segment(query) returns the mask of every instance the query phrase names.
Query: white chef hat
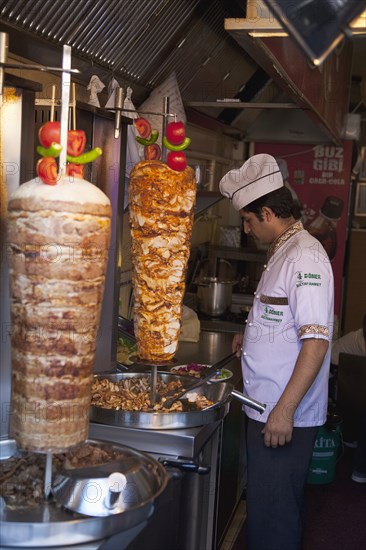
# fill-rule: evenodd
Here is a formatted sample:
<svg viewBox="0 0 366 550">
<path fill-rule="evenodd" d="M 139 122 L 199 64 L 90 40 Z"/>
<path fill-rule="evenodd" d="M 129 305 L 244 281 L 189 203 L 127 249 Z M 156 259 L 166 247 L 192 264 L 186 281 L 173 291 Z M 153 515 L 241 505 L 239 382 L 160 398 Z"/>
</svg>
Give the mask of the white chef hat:
<svg viewBox="0 0 366 550">
<path fill-rule="evenodd" d="M 219 188 L 222 195 L 231 199 L 233 206 L 236 210 L 240 210 L 255 200 L 268 193 L 280 188 L 284 185 L 280 169 L 274 157 L 267 154 L 257 154 L 248 159 L 239 169 L 234 169 L 228 172 L 221 180 L 219 184 Z"/>
</svg>

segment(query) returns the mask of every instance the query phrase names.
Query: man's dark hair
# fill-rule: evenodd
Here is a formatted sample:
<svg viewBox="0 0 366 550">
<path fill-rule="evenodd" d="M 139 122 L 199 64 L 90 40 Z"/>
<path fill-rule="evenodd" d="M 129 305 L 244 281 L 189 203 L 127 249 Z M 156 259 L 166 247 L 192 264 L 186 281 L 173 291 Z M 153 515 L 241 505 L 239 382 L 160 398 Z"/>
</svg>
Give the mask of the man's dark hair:
<svg viewBox="0 0 366 550">
<path fill-rule="evenodd" d="M 253 212 L 260 221 L 263 221 L 263 217 L 261 211 L 264 206 L 268 207 L 272 210 L 276 217 L 285 219 L 294 216 L 296 220 L 300 217 L 293 200 L 291 193 L 287 187 L 284 186 L 280 188 L 260 197 L 243 208 L 243 212 Z"/>
</svg>

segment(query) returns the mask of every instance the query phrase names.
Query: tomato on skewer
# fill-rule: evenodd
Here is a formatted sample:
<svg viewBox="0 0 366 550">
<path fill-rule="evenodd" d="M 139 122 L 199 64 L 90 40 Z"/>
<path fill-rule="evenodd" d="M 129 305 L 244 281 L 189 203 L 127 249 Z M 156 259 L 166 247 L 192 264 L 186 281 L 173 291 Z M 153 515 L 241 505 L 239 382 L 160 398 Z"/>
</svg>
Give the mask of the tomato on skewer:
<svg viewBox="0 0 366 550">
<path fill-rule="evenodd" d="M 48 185 L 56 185 L 58 177 L 57 168 L 57 164 L 55 159 L 51 157 L 45 157 L 40 159 L 37 163 L 36 170 L 38 175 L 43 182 Z"/>
</svg>

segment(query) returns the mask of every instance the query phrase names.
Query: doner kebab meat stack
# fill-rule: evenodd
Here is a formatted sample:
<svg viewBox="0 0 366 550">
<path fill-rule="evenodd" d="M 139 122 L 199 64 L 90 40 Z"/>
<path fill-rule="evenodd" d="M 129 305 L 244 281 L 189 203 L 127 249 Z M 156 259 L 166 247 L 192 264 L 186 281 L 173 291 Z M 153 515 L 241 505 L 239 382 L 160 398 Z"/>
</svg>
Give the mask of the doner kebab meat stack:
<svg viewBox="0 0 366 550">
<path fill-rule="evenodd" d="M 12 413 L 11 434 L 22 449 L 41 452 L 61 452 L 87 439 L 93 367 L 104 286 L 110 236 L 111 205 L 107 196 L 95 186 L 82 178 L 64 175 L 55 185 L 47 185 L 38 177 L 21 185 L 10 198 L 8 209 L 8 227 L 12 336 Z"/>
<path fill-rule="evenodd" d="M 130 175 L 129 197 L 130 203 L 130 222 L 132 245 L 134 316 L 134 327 L 137 340 L 138 356 L 146 362 L 156 363 L 172 360 L 177 349 L 182 317 L 182 305 L 185 286 L 186 273 L 190 250 L 190 241 L 193 222 L 193 211 L 196 193 L 196 184 L 193 169 L 187 166 L 183 171 L 172 170 L 168 165 L 158 160 L 146 160 L 136 164 Z"/>
</svg>

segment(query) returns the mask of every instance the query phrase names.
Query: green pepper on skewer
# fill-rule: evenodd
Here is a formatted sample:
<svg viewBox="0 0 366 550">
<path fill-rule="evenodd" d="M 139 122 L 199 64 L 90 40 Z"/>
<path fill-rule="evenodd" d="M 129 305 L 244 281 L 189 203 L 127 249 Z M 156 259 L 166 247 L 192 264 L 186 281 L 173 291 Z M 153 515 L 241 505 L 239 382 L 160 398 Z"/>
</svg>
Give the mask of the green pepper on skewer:
<svg viewBox="0 0 366 550">
<path fill-rule="evenodd" d="M 57 158 L 60 154 L 62 148 L 61 144 L 54 142 L 52 142 L 51 146 L 47 148 L 44 147 L 40 145 L 38 145 L 36 149 L 38 154 L 42 156 L 43 157 L 50 157 Z"/>
<path fill-rule="evenodd" d="M 190 144 L 191 143 L 191 139 L 189 137 L 185 137 L 185 138 L 182 143 L 178 145 L 174 145 L 170 143 L 166 137 L 165 135 L 163 138 L 163 143 L 166 148 L 172 151 L 182 151 L 186 149 Z"/>
<path fill-rule="evenodd" d="M 67 155 L 67 161 L 71 163 L 80 164 L 85 164 L 93 161 L 97 159 L 102 153 L 102 149 L 98 147 L 95 148 L 78 156 L 75 156 Z"/>
<path fill-rule="evenodd" d="M 153 145 L 157 140 L 159 135 L 159 132 L 156 130 L 152 130 L 151 134 L 149 138 L 143 138 L 139 136 L 136 136 L 136 141 L 142 145 L 145 146 Z"/>
</svg>

